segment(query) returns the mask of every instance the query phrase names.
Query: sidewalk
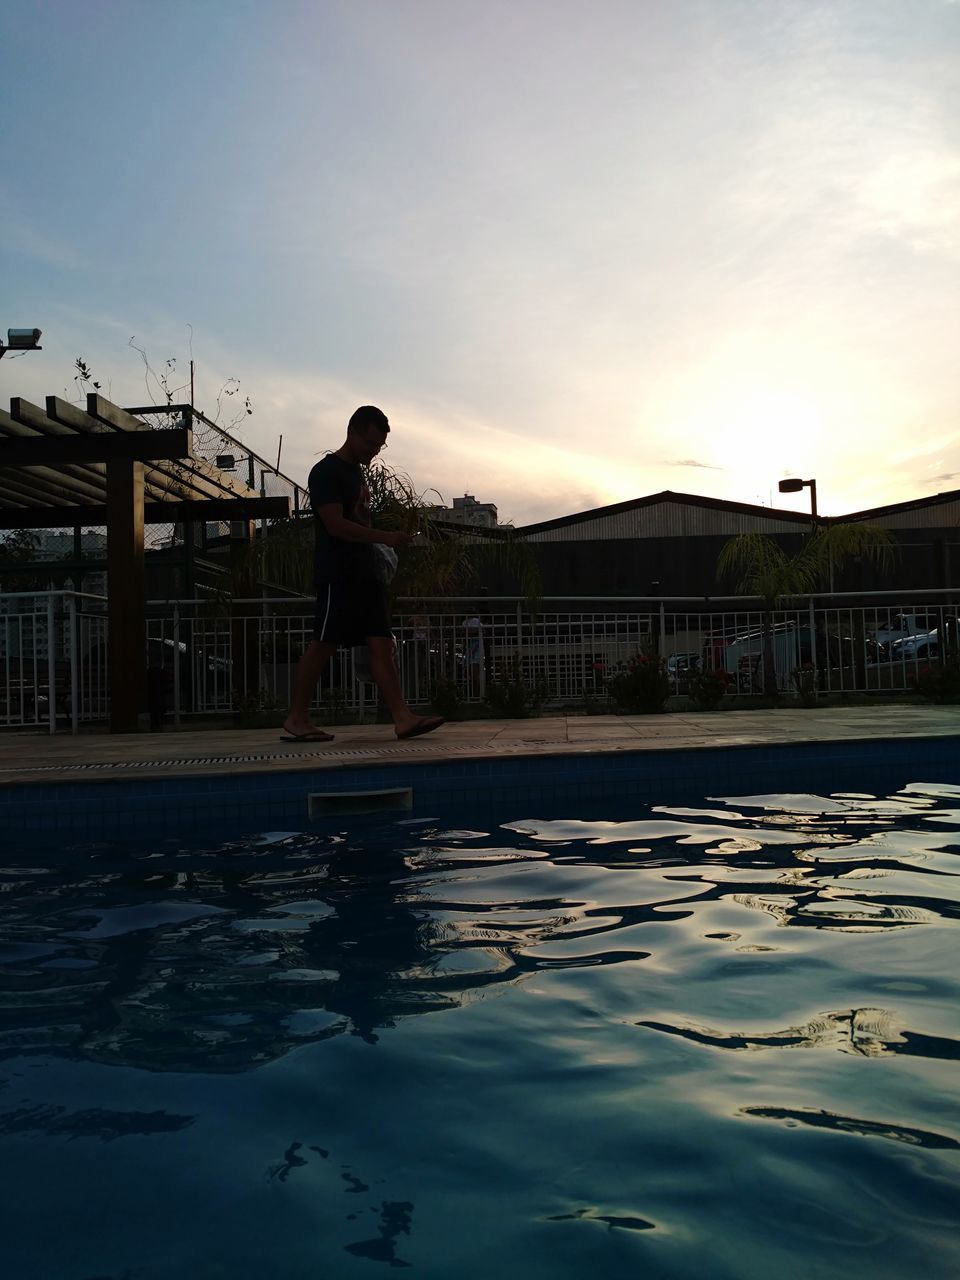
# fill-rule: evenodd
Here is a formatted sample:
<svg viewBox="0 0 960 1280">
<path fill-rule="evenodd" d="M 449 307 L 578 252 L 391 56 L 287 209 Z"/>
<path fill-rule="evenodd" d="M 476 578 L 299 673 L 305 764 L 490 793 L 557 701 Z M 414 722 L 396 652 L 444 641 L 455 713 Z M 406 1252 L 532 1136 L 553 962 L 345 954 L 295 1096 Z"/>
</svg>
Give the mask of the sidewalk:
<svg viewBox="0 0 960 1280">
<path fill-rule="evenodd" d="M 766 710 L 628 717 L 612 716 L 582 717 L 554 716 L 524 720 L 480 720 L 449 723 L 429 736 L 398 744 L 389 724 L 334 727 L 335 741 L 328 744 L 282 744 L 279 730 L 196 729 L 156 734 L 53 736 L 12 731 L 0 733 L 0 786 L 114 778 L 208 776 L 227 773 L 272 773 L 303 769 L 342 768 L 360 764 L 422 762 L 453 757 L 458 759 L 690 749 L 711 747 L 960 736 L 960 708 L 932 706 L 884 706 L 870 707 Z"/>
</svg>

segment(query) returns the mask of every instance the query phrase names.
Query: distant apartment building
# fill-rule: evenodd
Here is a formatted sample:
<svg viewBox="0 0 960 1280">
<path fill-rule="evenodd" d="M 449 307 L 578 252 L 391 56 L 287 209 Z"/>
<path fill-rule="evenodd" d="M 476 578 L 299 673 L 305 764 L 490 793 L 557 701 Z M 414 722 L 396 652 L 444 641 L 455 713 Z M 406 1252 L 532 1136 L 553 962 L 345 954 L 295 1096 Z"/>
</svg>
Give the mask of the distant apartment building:
<svg viewBox="0 0 960 1280">
<path fill-rule="evenodd" d="M 498 511 L 496 505 L 491 503 L 481 503 L 472 495 L 466 494 L 461 497 L 454 498 L 451 507 L 440 505 L 428 508 L 428 514 L 433 518 L 443 522 L 471 527 L 498 528 Z"/>
</svg>

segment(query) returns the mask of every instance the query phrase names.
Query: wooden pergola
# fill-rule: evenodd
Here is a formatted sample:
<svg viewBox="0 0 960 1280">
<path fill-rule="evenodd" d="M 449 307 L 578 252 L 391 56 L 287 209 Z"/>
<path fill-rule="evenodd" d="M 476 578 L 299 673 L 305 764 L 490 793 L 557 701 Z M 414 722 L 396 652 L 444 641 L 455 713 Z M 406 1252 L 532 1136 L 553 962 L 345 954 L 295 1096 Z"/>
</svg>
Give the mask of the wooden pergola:
<svg viewBox="0 0 960 1280">
<path fill-rule="evenodd" d="M 263 497 L 243 481 L 193 454 L 192 408 L 176 405 L 171 412 L 179 419 L 178 426 L 154 428 L 97 394 L 88 394 L 85 409 L 50 395 L 42 408 L 18 397 L 11 400 L 9 413 L 0 409 L 0 530 L 105 526 L 107 530 L 108 638 L 110 661 L 110 731 L 136 731 L 146 692 L 147 651 L 145 633 L 144 525 L 218 520 L 245 521 L 289 516 L 288 497 Z"/>
</svg>

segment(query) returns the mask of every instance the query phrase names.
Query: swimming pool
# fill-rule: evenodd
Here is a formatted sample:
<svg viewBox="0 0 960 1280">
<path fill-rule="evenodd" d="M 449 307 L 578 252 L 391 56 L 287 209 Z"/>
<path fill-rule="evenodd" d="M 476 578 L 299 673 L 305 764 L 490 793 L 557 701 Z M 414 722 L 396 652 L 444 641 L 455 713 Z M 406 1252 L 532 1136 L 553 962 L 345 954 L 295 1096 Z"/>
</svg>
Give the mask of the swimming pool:
<svg viewBox="0 0 960 1280">
<path fill-rule="evenodd" d="M 632 1277 L 955 1276 L 960 1264 L 955 1234 L 960 1136 L 957 1111 L 960 785 L 906 774 L 883 794 L 703 791 L 681 802 L 555 800 L 546 818 L 509 800 L 467 826 L 426 815 L 190 842 L 168 837 L 26 846 L 7 853 L 2 873 L 0 1140 L 7 1187 L 0 1203 L 4 1273 L 25 1280 L 370 1276 L 386 1265 L 427 1277 Z"/>
</svg>

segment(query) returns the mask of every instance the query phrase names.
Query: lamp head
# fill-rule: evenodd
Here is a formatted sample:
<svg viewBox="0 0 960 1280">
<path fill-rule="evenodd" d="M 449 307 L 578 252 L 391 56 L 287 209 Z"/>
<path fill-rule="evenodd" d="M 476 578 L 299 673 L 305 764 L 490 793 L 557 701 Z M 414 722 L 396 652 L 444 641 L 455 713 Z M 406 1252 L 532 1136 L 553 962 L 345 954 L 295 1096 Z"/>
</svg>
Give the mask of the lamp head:
<svg viewBox="0 0 960 1280">
<path fill-rule="evenodd" d="M 10 328 L 7 332 L 7 347 L 12 350 L 33 350 L 40 349 L 38 344 L 42 332 L 39 328 L 19 329 Z"/>
<path fill-rule="evenodd" d="M 778 486 L 779 492 L 786 493 L 799 492 L 806 486 L 803 480 L 792 478 L 780 480 Z"/>
</svg>

